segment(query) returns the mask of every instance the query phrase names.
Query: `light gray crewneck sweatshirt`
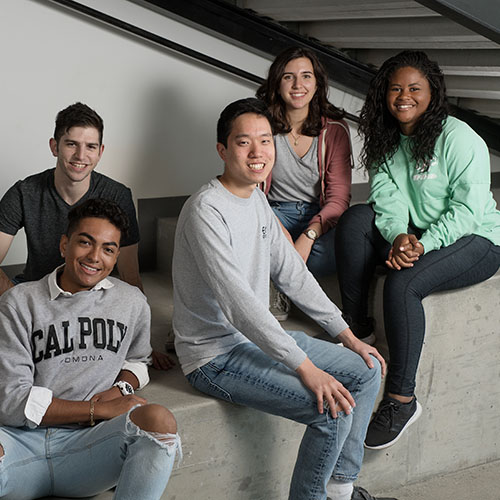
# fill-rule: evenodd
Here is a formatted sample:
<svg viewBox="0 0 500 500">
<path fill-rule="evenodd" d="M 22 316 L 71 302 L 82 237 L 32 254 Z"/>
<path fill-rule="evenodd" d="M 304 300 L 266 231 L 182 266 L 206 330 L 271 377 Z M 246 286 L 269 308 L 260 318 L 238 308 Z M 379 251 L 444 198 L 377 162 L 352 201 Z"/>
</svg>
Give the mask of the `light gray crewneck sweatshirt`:
<svg viewBox="0 0 500 500">
<path fill-rule="evenodd" d="M 347 327 L 339 309 L 329 300 L 283 233 L 262 191 L 256 189 L 249 198 L 240 198 L 229 191 L 215 178 L 192 196 L 183 207 L 177 226 L 173 262 L 174 308 L 173 323 L 176 349 L 184 373 L 188 374 L 220 354 L 226 353 L 242 342 L 253 342 L 274 359 L 295 370 L 305 360 L 306 355 L 285 331 L 269 311 L 269 277 L 299 307 L 334 337 Z"/>
</svg>

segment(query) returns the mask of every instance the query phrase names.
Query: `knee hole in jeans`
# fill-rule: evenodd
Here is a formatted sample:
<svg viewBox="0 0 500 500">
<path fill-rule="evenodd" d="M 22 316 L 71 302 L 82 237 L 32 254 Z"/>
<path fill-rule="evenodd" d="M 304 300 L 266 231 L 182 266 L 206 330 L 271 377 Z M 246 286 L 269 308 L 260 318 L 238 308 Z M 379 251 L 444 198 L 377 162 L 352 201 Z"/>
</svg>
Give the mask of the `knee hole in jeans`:
<svg viewBox="0 0 500 500">
<path fill-rule="evenodd" d="M 177 425 L 174 415 L 166 408 L 157 404 L 149 404 L 147 405 L 141 406 L 133 410 L 130 415 L 131 421 L 144 431 L 165 434 L 176 434 L 177 430 Z"/>
<path fill-rule="evenodd" d="M 0 443 L 0 462 L 1 462 L 5 454 L 3 446 Z"/>
</svg>

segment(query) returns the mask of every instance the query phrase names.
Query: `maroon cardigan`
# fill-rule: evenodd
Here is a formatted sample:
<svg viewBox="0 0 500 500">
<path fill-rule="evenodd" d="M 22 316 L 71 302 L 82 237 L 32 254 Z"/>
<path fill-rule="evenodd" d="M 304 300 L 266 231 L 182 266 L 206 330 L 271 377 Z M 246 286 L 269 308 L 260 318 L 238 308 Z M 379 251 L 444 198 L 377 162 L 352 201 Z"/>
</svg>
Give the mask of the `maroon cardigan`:
<svg viewBox="0 0 500 500">
<path fill-rule="evenodd" d="M 349 206 L 351 194 L 352 151 L 348 124 L 343 120 L 334 120 L 323 118 L 323 127 L 318 138 L 318 162 L 320 182 L 320 211 L 310 220 L 309 225 L 318 221 L 321 225 L 323 234 L 336 225 L 341 215 Z M 272 171 L 261 186 L 267 196 L 272 180 Z"/>
</svg>

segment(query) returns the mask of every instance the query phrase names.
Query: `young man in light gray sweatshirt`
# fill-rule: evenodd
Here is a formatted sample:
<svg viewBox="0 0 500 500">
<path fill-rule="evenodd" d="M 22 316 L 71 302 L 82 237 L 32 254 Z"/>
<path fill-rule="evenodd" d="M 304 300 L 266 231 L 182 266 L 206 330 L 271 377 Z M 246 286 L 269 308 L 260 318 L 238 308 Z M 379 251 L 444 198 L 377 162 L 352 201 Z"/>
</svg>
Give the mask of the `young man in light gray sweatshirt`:
<svg viewBox="0 0 500 500">
<path fill-rule="evenodd" d="M 149 382 L 147 364 L 151 354 L 150 337 L 150 310 L 145 298 L 138 288 L 108 276 L 116 263 L 128 224 L 125 214 L 114 202 L 92 198 L 70 211 L 67 234 L 61 237 L 60 251 L 65 263 L 41 280 L 20 284 L 0 296 L 0 498 L 21 500 L 49 496 L 77 497 L 92 496 L 116 485 L 115 498 L 158 500 L 166 486 L 180 442 L 174 417 L 165 407 L 151 404 L 133 393 Z"/>
<path fill-rule="evenodd" d="M 307 425 L 298 456 L 290 489 L 289 500 L 368 500 L 373 498 L 365 489 L 353 487 L 362 463 L 364 438 L 385 364 L 377 349 L 356 339 L 342 318 L 340 310 L 328 299 L 284 235 L 263 193 L 255 187 L 268 176 L 274 162 L 274 146 L 271 126 L 265 105 L 256 99 L 244 99 L 228 105 L 220 116 L 217 129 L 217 150 L 224 163 L 224 173 L 203 187 L 186 202 L 179 219 L 176 235 L 173 265 L 174 295 L 174 328 L 177 354 L 189 382 L 200 391 L 228 401 L 249 406 L 303 423 Z M 286 332 L 268 310 L 269 277 L 278 287 L 333 337 L 342 342 L 345 347 L 311 338 L 303 332 Z"/>
</svg>

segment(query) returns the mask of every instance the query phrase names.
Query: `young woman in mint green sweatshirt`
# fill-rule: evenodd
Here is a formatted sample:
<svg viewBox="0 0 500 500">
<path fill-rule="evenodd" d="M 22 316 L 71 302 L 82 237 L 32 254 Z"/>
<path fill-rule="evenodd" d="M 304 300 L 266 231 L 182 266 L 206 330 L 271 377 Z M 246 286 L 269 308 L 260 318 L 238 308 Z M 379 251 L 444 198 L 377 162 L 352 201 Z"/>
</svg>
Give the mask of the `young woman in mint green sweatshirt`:
<svg viewBox="0 0 500 500">
<path fill-rule="evenodd" d="M 360 133 L 365 137 L 361 159 L 370 176 L 371 193 L 367 205 L 352 206 L 342 217 L 337 225 L 336 244 L 337 267 L 342 297 L 344 316 L 357 336 L 363 339 L 373 334 L 373 320 L 367 317 L 367 299 L 369 284 L 376 266 L 383 263 L 388 270 L 384 291 L 384 320 L 390 355 L 390 364 L 384 397 L 370 424 L 364 446 L 380 450 L 395 443 L 405 429 L 418 418 L 422 410 L 415 397 L 415 378 L 425 334 L 425 319 L 421 299 L 433 292 L 464 287 L 483 281 L 495 274 L 500 265 L 500 216 L 490 190 L 489 152 L 483 140 L 465 123 L 449 115 L 443 75 L 437 63 L 430 61 L 424 52 L 404 51 L 384 62 L 371 84 L 360 118 Z"/>
</svg>

